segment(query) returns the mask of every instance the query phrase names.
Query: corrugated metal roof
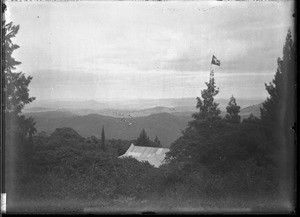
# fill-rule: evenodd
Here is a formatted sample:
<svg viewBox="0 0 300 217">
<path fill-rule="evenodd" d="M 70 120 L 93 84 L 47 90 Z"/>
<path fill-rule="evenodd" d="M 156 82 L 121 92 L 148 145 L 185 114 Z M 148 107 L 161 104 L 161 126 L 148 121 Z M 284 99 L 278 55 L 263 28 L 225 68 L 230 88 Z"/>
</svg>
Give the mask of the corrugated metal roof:
<svg viewBox="0 0 300 217">
<path fill-rule="evenodd" d="M 165 159 L 165 154 L 170 150 L 167 148 L 162 148 L 150 147 L 138 146 L 134 146 L 134 144 L 131 144 L 131 145 L 124 155 L 120 156 L 121 157 L 126 157 L 130 156 L 135 158 L 140 161 L 147 161 L 151 164 L 156 167 L 158 167 L 162 164 L 164 159 Z"/>
</svg>

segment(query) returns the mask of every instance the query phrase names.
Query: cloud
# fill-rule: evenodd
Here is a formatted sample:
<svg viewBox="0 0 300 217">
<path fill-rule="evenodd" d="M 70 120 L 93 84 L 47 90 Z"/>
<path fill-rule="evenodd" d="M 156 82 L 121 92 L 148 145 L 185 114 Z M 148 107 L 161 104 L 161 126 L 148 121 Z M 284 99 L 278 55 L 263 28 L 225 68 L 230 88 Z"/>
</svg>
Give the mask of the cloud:
<svg viewBox="0 0 300 217">
<path fill-rule="evenodd" d="M 112 37 L 116 37 L 112 42 L 101 50 L 101 53 L 87 58 L 88 61 L 96 65 L 110 64 L 115 66 L 120 69 L 130 66 L 140 70 L 160 70 L 193 71 L 209 69 L 210 59 L 213 53 L 221 59 L 223 68 L 240 71 L 244 71 L 264 69 L 268 68 L 273 71 L 275 60 L 280 54 L 282 44 L 289 24 L 274 18 L 270 14 L 272 10 L 257 10 L 261 12 L 264 11 L 267 13 L 241 13 L 240 9 L 232 11 L 228 10 L 223 12 L 222 8 L 217 8 L 210 16 L 214 15 L 218 12 L 222 12 L 221 15 L 217 16 L 209 22 L 192 22 L 192 20 L 186 20 L 178 21 L 178 28 L 172 28 L 164 23 L 154 23 L 152 22 L 148 25 L 141 25 L 142 21 L 133 23 L 138 31 L 131 28 L 123 29 L 123 32 L 117 31 L 122 37 L 118 34 L 114 33 Z M 203 18 L 203 15 L 199 14 L 198 16 L 194 15 L 198 19 Z M 216 19 L 224 15 L 222 20 Z M 235 18 L 240 16 L 240 20 Z"/>
<path fill-rule="evenodd" d="M 219 94 L 235 91 L 242 95 L 258 95 L 264 91 L 263 83 L 269 81 L 277 66 L 276 60 L 282 53 L 282 48 L 287 30 L 291 23 L 291 2 L 271 2 L 258 4 L 251 2 L 191 2 L 146 3 L 118 2 L 82 2 L 74 4 L 30 3 L 22 4 L 9 2 L 11 15 L 11 19 L 22 27 L 14 41 L 22 47 L 14 53 L 17 60 L 23 61 L 19 69 L 34 76 L 31 85 L 35 94 L 45 97 L 66 97 L 79 96 L 83 98 L 136 97 L 142 98 L 195 96 L 204 87 L 204 83 L 208 78 L 212 54 L 221 60 L 221 66 L 216 68 L 216 75 L 224 92 Z M 30 15 L 24 12 L 24 8 L 31 11 Z"/>
</svg>

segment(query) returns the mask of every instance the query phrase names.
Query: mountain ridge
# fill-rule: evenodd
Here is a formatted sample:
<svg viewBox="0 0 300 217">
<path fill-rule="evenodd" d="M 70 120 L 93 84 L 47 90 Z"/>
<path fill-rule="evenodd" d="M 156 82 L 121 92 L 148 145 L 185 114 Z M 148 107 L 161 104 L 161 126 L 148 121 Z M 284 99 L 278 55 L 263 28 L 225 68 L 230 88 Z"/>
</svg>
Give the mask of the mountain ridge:
<svg viewBox="0 0 300 217">
<path fill-rule="evenodd" d="M 125 139 L 129 140 L 136 139 L 144 127 L 151 140 L 154 139 L 156 135 L 162 143 L 163 147 L 170 147 L 171 143 L 181 136 L 181 132 L 187 127 L 188 121 L 192 120 L 190 112 L 180 114 L 182 115 L 165 112 L 150 114 L 146 116 L 140 116 L 136 117 L 125 115 L 118 117 L 108 116 L 94 113 L 85 115 L 80 115 L 70 112 L 62 110 L 58 110 L 54 111 L 45 111 L 41 112 L 25 113 L 25 116 L 30 116 L 34 118 L 36 122 L 36 128 L 40 131 L 44 131 L 51 134 L 56 128 L 66 127 L 70 127 L 77 131 L 81 136 L 88 137 L 93 135 L 100 138 L 101 130 L 104 125 L 106 138 L 111 139 Z M 248 117 L 252 112 L 254 116 L 259 117 L 261 104 L 257 105 L 253 105 L 242 109 L 240 114 L 242 119 Z M 220 116 L 227 114 L 223 111 Z"/>
<path fill-rule="evenodd" d="M 181 136 L 181 130 L 186 128 L 188 120 L 167 113 L 153 114 L 148 116 L 132 118 L 120 118 L 112 117 L 96 114 L 92 114 L 80 116 L 78 115 L 63 117 L 61 115 L 56 117 L 52 115 L 58 112 L 52 112 L 47 116 L 45 112 L 41 114 L 35 113 L 27 113 L 26 116 L 30 116 L 34 118 L 36 122 L 36 127 L 40 133 L 40 131 L 44 131 L 50 134 L 57 128 L 70 127 L 77 131 L 81 136 L 88 137 L 93 135 L 100 138 L 102 126 L 104 126 L 106 138 L 109 139 L 122 139 L 131 140 L 137 138 L 144 127 L 150 139 L 154 140 L 155 136 L 159 136 L 158 137 L 164 147 L 170 147 L 171 143 Z"/>
</svg>

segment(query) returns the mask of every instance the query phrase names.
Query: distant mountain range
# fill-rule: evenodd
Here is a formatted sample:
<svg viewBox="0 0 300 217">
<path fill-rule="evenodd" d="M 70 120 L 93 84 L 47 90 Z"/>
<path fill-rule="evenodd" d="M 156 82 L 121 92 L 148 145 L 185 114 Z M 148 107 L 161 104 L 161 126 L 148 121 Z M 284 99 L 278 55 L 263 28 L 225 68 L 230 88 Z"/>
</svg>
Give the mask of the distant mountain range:
<svg viewBox="0 0 300 217">
<path fill-rule="evenodd" d="M 45 111 L 25 113 L 26 116 L 30 116 L 34 118 L 36 122 L 36 127 L 40 133 L 40 131 L 45 131 L 48 133 L 52 133 L 57 128 L 66 127 L 70 127 L 77 131 L 81 135 L 85 137 L 93 135 L 100 138 L 102 126 L 104 126 L 107 139 L 125 139 L 129 140 L 137 138 L 141 130 L 144 128 L 152 141 L 157 135 L 164 148 L 165 147 L 170 147 L 171 143 L 181 136 L 181 131 L 187 127 L 188 121 L 192 120 L 190 115 L 197 110 L 189 106 L 168 107 L 161 106 L 134 111 L 124 110 L 111 110 L 107 109 L 102 111 L 103 112 L 114 114 L 115 115 L 106 115 L 94 114 L 82 115 L 66 110 L 58 110 L 48 111 L 43 108 Z M 254 105 L 241 109 L 240 115 L 243 119 L 247 117 L 252 113 L 259 118 L 261 103 L 260 104 Z M 224 111 L 220 114 L 223 116 L 226 114 Z"/>
<path fill-rule="evenodd" d="M 177 116 L 187 115 L 190 116 L 190 114 L 196 111 L 196 98 L 181 98 L 179 99 L 138 99 L 134 100 L 112 101 L 104 101 L 99 102 L 94 100 L 80 101 L 37 101 L 30 104 L 26 106 L 23 110 L 24 113 L 32 112 L 49 111 L 59 110 L 64 111 L 69 111 L 75 114 L 79 115 L 98 114 L 107 116 L 118 117 L 122 117 L 125 115 L 129 115 L 133 117 L 138 117 L 150 115 L 164 112 L 173 114 Z M 253 105 L 256 105 L 262 102 L 264 100 L 254 99 L 237 99 L 237 104 L 243 108 Z M 228 99 L 215 99 L 219 104 L 220 109 L 224 112 L 229 101 Z"/>
<path fill-rule="evenodd" d="M 154 114 L 142 117 L 126 118 L 119 118 L 94 114 L 85 115 L 81 116 L 62 111 L 47 111 L 43 112 L 27 113 L 26 116 L 30 116 L 34 118 L 36 122 L 36 127 L 40 133 L 41 130 L 51 134 L 56 128 L 66 127 L 70 127 L 77 131 L 81 135 L 85 137 L 93 135 L 100 138 L 102 126 L 105 128 L 105 134 L 107 139 L 125 139 L 129 140 L 137 138 L 144 127 L 150 139 L 154 140 L 155 136 L 159 136 L 158 137 L 164 147 L 169 147 L 173 141 L 175 141 L 181 134 L 181 130 L 185 129 L 188 122 L 188 118 L 176 116 L 166 113 Z"/>
</svg>

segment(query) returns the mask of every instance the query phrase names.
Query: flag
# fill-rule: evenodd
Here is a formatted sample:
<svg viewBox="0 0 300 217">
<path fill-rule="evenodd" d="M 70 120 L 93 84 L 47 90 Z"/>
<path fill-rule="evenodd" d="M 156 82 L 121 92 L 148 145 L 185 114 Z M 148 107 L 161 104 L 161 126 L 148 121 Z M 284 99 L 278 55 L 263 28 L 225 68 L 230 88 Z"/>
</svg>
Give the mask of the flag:
<svg viewBox="0 0 300 217">
<path fill-rule="evenodd" d="M 211 63 L 212 64 L 220 66 L 220 60 L 219 60 L 213 55 Z"/>
</svg>

